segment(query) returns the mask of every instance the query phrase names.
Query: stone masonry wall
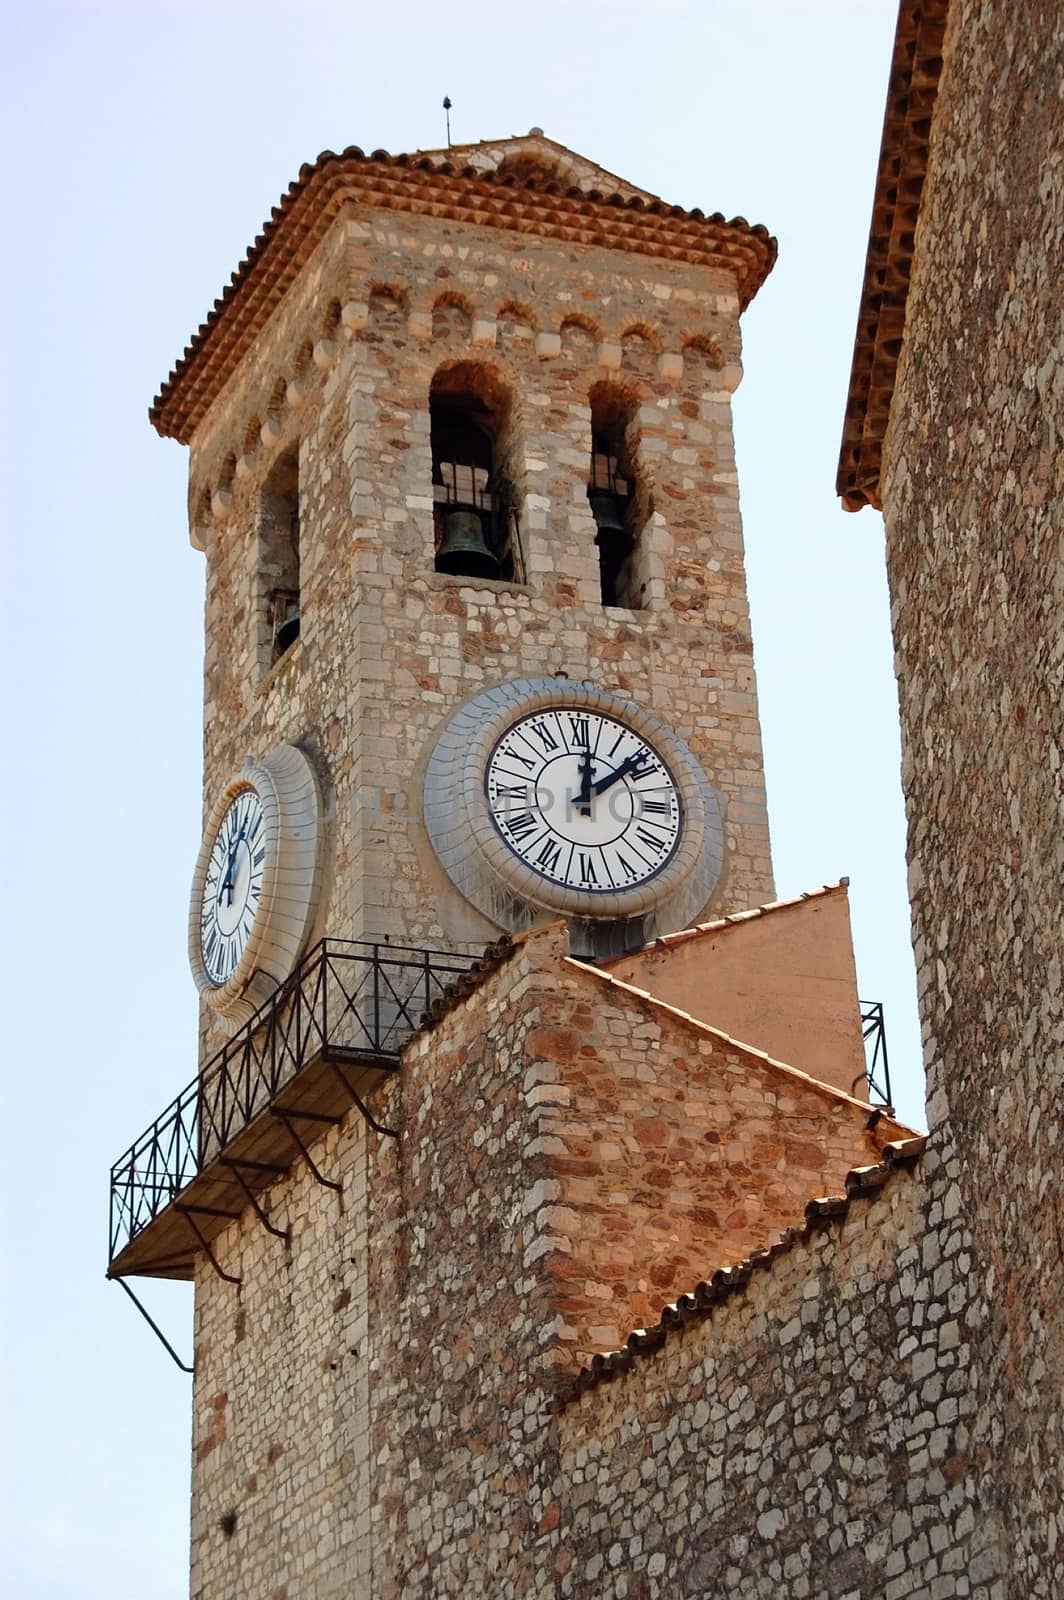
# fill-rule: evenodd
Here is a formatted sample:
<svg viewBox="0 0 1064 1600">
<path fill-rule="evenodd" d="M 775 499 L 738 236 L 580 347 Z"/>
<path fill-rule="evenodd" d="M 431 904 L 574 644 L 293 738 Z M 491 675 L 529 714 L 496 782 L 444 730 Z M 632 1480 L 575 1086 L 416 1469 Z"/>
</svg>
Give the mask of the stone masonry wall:
<svg viewBox="0 0 1064 1600">
<path fill-rule="evenodd" d="M 932 1216 L 967 1215 L 973 1228 L 972 1315 L 982 1330 L 974 1360 L 985 1514 L 999 1529 L 1002 1571 L 1010 1595 L 1057 1595 L 1064 1542 L 1064 1294 L 1060 1171 L 1064 1098 L 1064 993 L 1061 964 L 1061 885 L 1064 880 L 1061 725 L 1064 702 L 1064 452 L 1061 447 L 1064 336 L 1059 265 L 1064 249 L 1064 169 L 1060 89 L 1064 76 L 1064 31 L 1051 5 L 953 0 L 897 384 L 885 454 L 884 501 L 901 706 L 914 930 L 932 1128 L 940 1131 L 944 1164 L 935 1173 Z"/>
<path fill-rule="evenodd" d="M 558 1420 L 561 1516 L 544 1559 L 560 1573 L 558 1596 L 636 1600 L 668 1595 L 808 1600 L 938 1600 L 949 1595 L 991 1600 L 996 1562 L 991 1533 L 976 1517 L 975 1400 L 971 1385 L 972 1326 L 965 1316 L 972 1251 L 961 1218 L 934 1235 L 924 1232 L 924 1191 L 918 1178 L 897 1173 L 878 1197 L 851 1199 L 842 1219 L 820 1219 L 789 1252 L 774 1259 L 701 1321 L 672 1329 L 659 1353 L 635 1358 L 633 1368 L 571 1402 Z"/>
<path fill-rule="evenodd" d="M 523 1040 L 536 1021 L 546 975 L 568 948 L 563 930 L 551 929 L 524 944 L 497 974 L 409 1048 L 401 1073 L 374 1096 L 373 1111 L 401 1140 L 366 1133 L 356 1112 L 313 1147 L 322 1175 L 344 1186 L 339 1196 L 300 1165 L 270 1190 L 272 1220 L 293 1230 L 288 1250 L 250 1215 L 227 1229 L 214 1245 L 222 1269 L 243 1279 L 239 1290 L 203 1265 L 197 1280 L 192 1600 L 313 1600 L 480 1594 L 502 1600 L 534 1591 L 538 1526 L 556 1497 L 544 1409 L 556 1382 L 555 1331 L 539 1257 L 545 1157 L 536 1148 L 542 1110 L 535 1077 L 525 1071 Z"/>
<path fill-rule="evenodd" d="M 494 680 L 560 673 L 617 688 L 655 709 L 692 746 L 726 803 L 726 863 L 707 914 L 762 902 L 773 894 L 730 415 L 730 392 L 739 379 L 738 301 L 729 274 L 447 223 L 353 209 L 335 225 L 198 430 L 192 448 L 190 499 L 193 535 L 207 547 L 205 789 L 208 802 L 249 753 L 285 738 L 302 744 L 317 764 L 330 808 L 328 889 L 318 926 L 333 936 L 479 945 L 498 931 L 449 888 L 419 822 L 424 766 L 435 738 L 455 706 Z M 433 572 L 428 393 L 434 373 L 459 359 L 482 363 L 512 392 L 511 463 L 517 488 L 527 582 L 451 579 Z M 646 590 L 642 609 L 602 608 L 587 481 L 590 447 L 590 389 L 604 379 L 623 386 L 637 407 L 638 455 L 652 509 L 642 536 Z M 264 484 L 274 463 L 298 442 L 300 464 L 302 636 L 271 670 L 263 663 L 258 521 Z"/>
<path fill-rule="evenodd" d="M 830 1597 L 968 1594 L 990 1600 L 971 1503 L 978 1478 L 968 1363 L 973 1311 L 964 1309 L 972 1260 L 963 1217 L 954 1214 L 924 1236 L 921 1187 L 896 1174 L 879 1200 L 852 1200 L 844 1218 L 819 1225 L 701 1323 L 555 1415 L 549 1409 L 574 1378 L 573 1352 L 555 1300 L 560 1129 L 578 1134 L 581 1114 L 597 1126 L 604 1108 L 578 1073 L 561 1085 L 543 1045 L 560 1037 L 558 999 L 588 1040 L 625 1055 L 619 1020 L 646 1064 L 638 1092 L 651 1095 L 659 1078 L 653 1045 L 667 1034 L 608 997 L 618 986 L 567 961 L 564 929 L 530 935 L 497 971 L 407 1049 L 401 1074 L 375 1095 L 374 1111 L 401 1139 L 368 1135 L 356 1113 L 314 1145 L 315 1162 L 343 1193 L 324 1188 L 300 1165 L 270 1190 L 271 1219 L 292 1231 L 288 1248 L 247 1215 L 215 1241 L 220 1266 L 243 1279 L 238 1289 L 203 1264 L 197 1281 L 192 1600 L 314 1600 L 333 1594 L 388 1600 L 441 1595 L 622 1597 L 726 1592 Z M 611 1215 L 653 1250 L 653 1219 L 625 1211 L 643 1178 L 616 1165 Z M 702 1261 L 700 1277 L 721 1264 L 719 1253 Z"/>
<path fill-rule="evenodd" d="M 878 1162 L 886 1144 L 909 1133 L 890 1117 L 870 1116 L 868 1106 L 806 1077 L 579 963 L 565 960 L 543 968 L 542 989 L 524 1000 L 534 1024 L 524 1036 L 525 1081 L 534 1084 L 541 1115 L 535 1153 L 543 1160 L 542 1207 L 539 1213 L 541 1269 L 557 1325 L 560 1360 L 567 1366 L 620 1346 L 632 1329 L 657 1321 L 662 1309 L 709 1270 L 738 1261 L 800 1221 L 809 1198 L 840 1190 L 848 1169 Z"/>
<path fill-rule="evenodd" d="M 403 1131 L 402 1142 L 382 1150 L 371 1215 L 373 1331 L 372 1400 L 374 1600 L 481 1594 L 507 1600 L 535 1592 L 537 1529 L 553 1498 L 551 1461 L 544 1454 L 544 1409 L 554 1378 L 554 1332 L 538 1246 L 544 1160 L 537 1135 L 541 1115 L 536 1080 L 525 1071 L 523 1041 L 534 1024 L 546 965 L 565 949 L 564 935 L 548 931 L 525 944 L 490 982 L 409 1048 L 390 1111 Z"/>
<path fill-rule="evenodd" d="M 370 1549 L 369 1316 L 367 1242 L 367 1140 L 362 1122 L 356 1116 L 317 1142 L 314 1154 L 320 1170 L 343 1185 L 342 1196 L 320 1186 L 301 1162 L 264 1197 L 273 1224 L 290 1231 L 290 1245 L 268 1233 L 250 1210 L 219 1237 L 213 1249 L 223 1271 L 241 1278 L 240 1286 L 222 1280 L 203 1257 L 197 1269 L 193 1424 L 191 1600 L 322 1600 L 368 1594 Z"/>
</svg>

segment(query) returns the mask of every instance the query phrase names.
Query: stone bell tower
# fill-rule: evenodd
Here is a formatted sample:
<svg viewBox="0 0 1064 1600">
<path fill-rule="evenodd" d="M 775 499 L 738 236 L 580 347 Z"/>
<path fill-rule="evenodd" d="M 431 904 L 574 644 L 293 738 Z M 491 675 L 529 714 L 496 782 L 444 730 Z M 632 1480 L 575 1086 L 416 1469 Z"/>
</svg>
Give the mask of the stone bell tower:
<svg viewBox="0 0 1064 1600">
<path fill-rule="evenodd" d="M 154 403 L 157 430 L 190 445 L 192 542 L 206 554 L 205 833 L 190 900 L 189 953 L 204 1012 L 200 1074 L 113 1167 L 110 1275 L 192 1278 L 196 1285 L 192 1563 L 193 1600 L 553 1594 L 559 1520 L 558 1439 L 544 1419 L 561 1377 L 621 1343 L 701 1274 L 761 1248 L 855 1162 L 876 1162 L 898 1125 L 856 1095 L 864 1064 L 844 884 L 771 908 L 772 879 L 729 403 L 741 373 L 738 317 L 773 265 L 776 245 L 763 228 L 666 205 L 534 131 L 525 137 L 410 156 L 350 149 L 303 167 Z"/>
<path fill-rule="evenodd" d="M 300 747 L 314 770 L 325 810 L 314 932 L 463 949 L 567 915 L 579 949 L 618 952 L 696 920 L 771 898 L 772 879 L 731 423 L 731 395 L 741 377 L 739 315 L 772 266 L 776 245 L 762 228 L 665 205 L 534 131 L 525 137 L 412 156 L 327 154 L 300 173 L 160 393 L 151 414 L 158 431 L 190 445 L 191 539 L 207 555 L 205 800 L 208 808 L 235 771 L 280 741 Z M 569 760 L 550 769 L 569 817 L 534 814 L 535 835 L 513 841 L 501 816 L 460 797 L 486 778 L 443 758 L 464 707 L 497 731 L 546 705 L 546 740 L 568 733 L 564 708 L 621 718 L 629 702 L 642 716 L 610 761 L 611 724 L 593 723 L 592 795 L 579 809 L 579 731 L 570 738 Z M 597 790 L 643 740 L 676 781 L 677 836 L 654 830 L 653 773 L 642 786 L 652 808 L 641 837 L 613 812 L 643 805 L 624 773 L 608 795 Z M 485 831 L 505 847 L 484 854 Z"/>
</svg>

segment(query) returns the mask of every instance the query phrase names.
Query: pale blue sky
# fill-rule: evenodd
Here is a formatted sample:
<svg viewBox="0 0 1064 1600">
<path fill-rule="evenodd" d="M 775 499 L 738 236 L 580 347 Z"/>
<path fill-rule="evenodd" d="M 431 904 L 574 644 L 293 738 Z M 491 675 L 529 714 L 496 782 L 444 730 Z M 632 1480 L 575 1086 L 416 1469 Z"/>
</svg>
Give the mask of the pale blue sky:
<svg viewBox="0 0 1064 1600">
<path fill-rule="evenodd" d="M 538 6 L 406 3 L 85 2 L 4 5 L 6 372 L 3 405 L 7 775 L 5 785 L 5 1355 L 10 1463 L 2 1587 L 9 1600 L 177 1600 L 187 1593 L 189 1387 L 116 1287 L 104 1282 L 108 1165 L 195 1072 L 195 1000 L 184 949 L 188 887 L 200 829 L 200 675 L 203 560 L 187 543 L 184 450 L 149 429 L 146 406 L 299 165 L 327 147 L 410 149 L 443 143 L 442 95 L 450 94 L 455 142 L 544 128 L 547 133 L 667 200 L 763 222 L 780 238 L 780 263 L 745 318 L 745 377 L 735 415 L 778 892 L 789 896 L 849 873 L 861 994 L 885 1000 L 899 1112 L 922 1123 L 922 1088 L 906 898 L 896 708 L 879 517 L 843 515 L 832 492 L 896 8 L 895 0 L 657 0 L 542 0 Z M 189 1288 L 148 1284 L 147 1296 L 185 1354 L 190 1350 Z"/>
</svg>

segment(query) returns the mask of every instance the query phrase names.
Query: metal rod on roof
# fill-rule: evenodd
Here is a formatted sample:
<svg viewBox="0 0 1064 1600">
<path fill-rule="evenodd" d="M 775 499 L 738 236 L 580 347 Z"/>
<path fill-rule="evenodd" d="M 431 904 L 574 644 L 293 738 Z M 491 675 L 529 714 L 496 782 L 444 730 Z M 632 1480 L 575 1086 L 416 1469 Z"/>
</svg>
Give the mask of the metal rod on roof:
<svg viewBox="0 0 1064 1600">
<path fill-rule="evenodd" d="M 446 115 L 446 126 L 447 146 L 451 147 L 450 111 L 452 107 L 452 103 L 449 96 L 445 95 L 442 102 Z"/>
</svg>

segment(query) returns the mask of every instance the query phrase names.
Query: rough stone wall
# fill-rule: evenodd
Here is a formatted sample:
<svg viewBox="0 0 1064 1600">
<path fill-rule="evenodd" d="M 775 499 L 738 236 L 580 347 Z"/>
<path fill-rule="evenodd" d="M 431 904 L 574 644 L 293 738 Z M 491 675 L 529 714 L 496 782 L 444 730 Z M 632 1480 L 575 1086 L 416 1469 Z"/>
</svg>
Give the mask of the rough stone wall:
<svg viewBox="0 0 1064 1600">
<path fill-rule="evenodd" d="M 335 937 L 386 936 L 411 942 L 480 943 L 497 931 L 447 886 L 420 826 L 420 787 L 428 751 L 453 708 L 492 680 L 560 672 L 619 688 L 659 712 L 694 749 L 726 804 L 726 868 L 708 910 L 736 909 L 771 898 L 772 884 L 730 416 L 730 393 L 739 379 L 738 302 L 728 274 L 435 221 L 354 210 L 336 224 L 198 430 L 192 448 L 190 501 L 193 531 L 207 550 L 205 783 L 208 801 L 250 752 L 284 737 L 304 745 L 318 765 L 330 807 L 330 890 L 319 924 Z M 510 464 L 519 495 L 526 583 L 475 582 L 434 573 L 428 393 L 436 370 L 460 359 L 490 366 L 512 393 Z M 646 589 L 641 610 L 603 609 L 586 483 L 591 452 L 589 390 L 600 380 L 622 384 L 636 405 L 639 459 L 653 508 L 641 536 Z M 299 441 L 303 624 L 299 641 L 267 672 L 261 658 L 260 501 L 271 465 Z"/>
<path fill-rule="evenodd" d="M 559 1358 L 566 1367 L 622 1345 L 631 1330 L 657 1321 L 663 1306 L 691 1288 L 707 1271 L 738 1261 L 801 1221 L 810 1197 L 839 1191 L 850 1168 L 879 1162 L 884 1146 L 909 1132 L 889 1117 L 870 1118 L 867 1106 L 815 1082 L 576 962 L 556 962 L 544 970 L 542 992 L 525 1000 L 536 1005 L 523 1045 L 526 1081 L 534 1085 L 540 1116 L 536 1153 L 544 1159 L 539 1222 L 542 1272 L 558 1327 Z"/>
<path fill-rule="evenodd" d="M 549 1503 L 553 1472 L 545 1444 L 544 1408 L 554 1376 L 554 1336 L 538 1242 L 544 1165 L 537 1134 L 541 1111 L 535 1082 L 524 1069 L 524 1039 L 534 1024 L 552 953 L 564 953 L 565 937 L 548 931 L 524 947 L 493 980 L 408 1050 L 391 1112 L 404 1132 L 401 1143 L 382 1148 L 371 1217 L 373 1336 L 372 1372 L 374 1600 L 443 1595 L 483 1595 L 505 1600 L 535 1592 L 537 1529 Z"/>
<path fill-rule="evenodd" d="M 1064 31 L 1052 5 L 953 0 L 898 379 L 885 453 L 884 504 L 902 721 L 914 929 L 929 1090 L 929 1121 L 942 1143 L 929 1220 L 963 1212 L 973 1223 L 970 1317 L 982 1328 L 974 1364 L 985 1514 L 1000 1530 L 1002 1568 L 1012 1595 L 1060 1593 L 1064 1444 L 1064 1299 L 1060 1165 L 1064 1095 L 1064 997 L 1061 972 L 1061 885 L 1064 880 L 1061 723 L 1064 703 L 1064 565 L 1060 260 L 1064 254 L 1064 169 L 1060 86 L 1064 78 Z"/>
<path fill-rule="evenodd" d="M 321 1186 L 301 1163 L 264 1198 L 273 1225 L 290 1231 L 289 1245 L 269 1233 L 250 1210 L 219 1237 L 213 1249 L 221 1269 L 242 1282 L 225 1282 L 202 1257 L 197 1270 L 193 1423 L 191 1600 L 313 1600 L 368 1594 L 372 1473 L 370 1463 L 367 1229 L 367 1138 L 358 1118 L 318 1141 L 314 1155 L 320 1171 L 343 1185 L 342 1196 Z"/>
<path fill-rule="evenodd" d="M 638 1134 L 638 1106 L 617 1105 L 612 1124 L 594 1073 L 615 1057 L 614 1076 L 640 1099 L 684 1089 L 655 1059 L 677 1042 L 644 1002 L 567 959 L 564 929 L 530 935 L 498 971 L 406 1050 L 402 1071 L 375 1096 L 374 1111 L 401 1139 L 367 1134 L 356 1113 L 315 1144 L 314 1159 L 339 1196 L 300 1166 L 270 1191 L 271 1220 L 292 1230 L 288 1248 L 248 1214 L 215 1241 L 218 1264 L 243 1280 L 238 1289 L 202 1263 L 197 1284 L 192 1600 L 318 1600 L 318 1596 L 557 1595 L 648 1597 L 672 1592 L 877 1597 L 966 1595 L 992 1600 L 984 1542 L 995 1534 L 972 1515 L 979 1476 L 969 1364 L 971 1247 L 962 1215 L 938 1216 L 925 1234 L 922 1186 L 897 1174 L 876 1201 L 852 1200 L 844 1215 L 819 1223 L 704 1320 L 555 1416 L 548 1408 L 573 1377 L 573 1346 L 552 1260 L 573 1247 L 558 1227 L 562 1200 L 584 1209 L 581 1246 L 600 1218 L 612 1236 L 587 1252 L 590 1278 L 620 1237 L 652 1254 L 665 1207 L 648 1217 L 644 1161 L 615 1162 L 605 1205 L 577 1191 L 588 1175 L 573 1163 L 582 1128 Z M 773 1166 L 762 1123 L 767 1083 L 726 1051 L 712 1055 L 713 1077 L 735 1073 L 731 1107 L 712 1096 L 734 1156 Z M 674 1190 L 693 1158 L 685 1120 L 663 1094 L 652 1107 L 673 1133 Z M 804 1162 L 783 1140 L 774 1176 Z M 821 1187 L 824 1175 L 809 1168 L 799 1186 Z M 699 1264 L 705 1276 L 723 1260 L 719 1249 Z M 790 1114 L 808 1113 L 800 1083 Z M 831 1115 L 815 1133 L 832 1145 Z M 570 1049 L 579 1033 L 592 1054 Z"/>
<path fill-rule="evenodd" d="M 841 1221 L 825 1220 L 699 1322 L 670 1332 L 660 1353 L 636 1359 L 633 1369 L 573 1401 L 557 1421 L 562 1513 L 551 1543 L 562 1597 L 744 1596 L 804 1600 L 900 1600 L 904 1596 L 992 1598 L 997 1559 L 975 1509 L 975 1396 L 972 1390 L 970 1332 L 962 1316 L 973 1258 L 963 1221 L 957 1217 L 935 1234 L 925 1232 L 925 1195 L 918 1177 L 897 1174 L 875 1199 L 852 1199 Z"/>
</svg>

